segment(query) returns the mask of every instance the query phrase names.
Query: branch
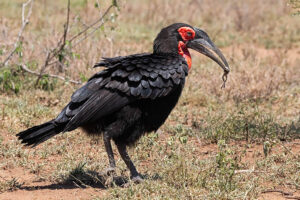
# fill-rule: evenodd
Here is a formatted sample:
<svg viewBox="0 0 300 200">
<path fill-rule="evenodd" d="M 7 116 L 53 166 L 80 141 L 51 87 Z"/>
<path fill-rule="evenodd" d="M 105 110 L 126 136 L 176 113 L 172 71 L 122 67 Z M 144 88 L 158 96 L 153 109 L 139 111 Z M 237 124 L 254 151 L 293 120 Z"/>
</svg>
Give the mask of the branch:
<svg viewBox="0 0 300 200">
<path fill-rule="evenodd" d="M 276 192 L 280 193 L 285 197 L 283 198 L 289 199 L 293 199 L 300 200 L 300 197 L 298 196 L 293 196 L 294 194 L 290 192 L 286 192 L 282 190 L 278 190 L 274 189 L 276 190 L 269 189 L 269 190 L 262 191 L 261 193 L 265 193 Z"/>
<path fill-rule="evenodd" d="M 100 28 L 104 23 L 105 22 L 101 22 L 101 24 L 100 24 L 95 28 L 94 29 L 94 30 L 89 33 L 79 40 L 74 44 L 71 46 L 75 47 L 76 46 L 81 42 L 90 36 L 96 31 L 99 29 L 97 28 Z"/>
<path fill-rule="evenodd" d="M 276 192 L 280 193 L 285 197 L 283 198 L 289 199 L 293 199 L 300 200 L 300 197 L 298 196 L 293 196 L 293 193 L 289 192 L 286 192 L 282 190 L 273 189 L 275 190 L 271 189 L 267 189 L 269 190 L 262 191 L 262 193 L 267 193 Z"/>
<path fill-rule="evenodd" d="M 263 171 L 259 171 L 252 169 L 248 169 L 250 170 L 235 170 L 234 172 L 235 174 L 242 173 L 266 173 Z"/>
<path fill-rule="evenodd" d="M 300 200 L 300 196 L 285 196 L 286 199 L 291 199 Z"/>
<path fill-rule="evenodd" d="M 65 45 L 68 31 L 69 27 L 69 20 L 70 16 L 69 18 L 70 14 L 70 0 L 68 0 L 67 13 L 67 20 L 66 24 L 64 28 L 63 43 L 63 45 Z"/>
<path fill-rule="evenodd" d="M 277 192 L 283 194 L 281 195 L 292 196 L 293 194 L 293 193 L 282 191 L 284 190 L 273 189 L 269 189 L 261 192 L 264 193 L 268 193 Z"/>
<path fill-rule="evenodd" d="M 64 26 L 64 32 L 62 38 L 57 44 L 57 46 L 49 51 L 47 51 L 47 55 L 43 66 L 40 71 L 38 78 L 37 78 L 35 86 L 37 86 L 37 85 L 41 78 L 44 73 L 45 69 L 50 65 L 52 65 L 56 63 L 60 63 L 61 67 L 64 64 L 59 61 L 60 60 L 54 61 L 52 60 L 58 56 L 56 55 L 58 55 L 64 51 L 67 39 L 67 36 L 69 28 L 70 10 L 70 0 L 68 0 L 67 13 L 67 20 L 65 25 Z M 104 13 L 100 18 L 77 34 L 72 37 L 69 41 L 70 42 L 77 38 L 81 35 L 86 32 L 91 28 L 93 27 L 95 29 L 92 31 L 82 38 L 75 43 L 74 46 L 78 45 L 81 42 L 91 35 L 104 24 L 104 18 L 115 5 L 113 4 L 108 7 Z M 102 22 L 95 27 L 94 27 L 98 22 Z"/>
<path fill-rule="evenodd" d="M 284 147 L 285 150 L 289 153 L 295 158 L 297 158 L 297 156 L 290 150 L 282 143 L 279 144 L 283 147 Z"/>
<path fill-rule="evenodd" d="M 29 17 L 30 17 L 32 12 L 32 8 L 34 0 L 28 0 L 27 2 L 22 4 L 22 25 L 20 30 L 18 34 L 18 36 L 13 49 L 8 56 L 0 66 L 0 68 L 6 66 L 8 62 L 14 54 L 15 53 L 19 43 L 22 35 L 25 28 L 29 22 Z M 26 16 L 25 18 L 25 11 L 26 7 L 30 4 L 30 7 Z"/>
<path fill-rule="evenodd" d="M 56 47 L 51 50 L 50 51 L 50 55 L 45 59 L 48 59 L 48 62 L 46 60 L 45 62 L 49 63 L 49 61 L 53 59 L 55 57 L 61 52 L 62 52 L 66 44 L 67 32 L 68 34 L 69 27 L 69 23 L 70 7 L 70 0 L 68 0 L 67 13 L 67 21 L 65 25 L 64 26 L 64 32 L 61 40 L 58 42 L 57 47 Z"/>
<path fill-rule="evenodd" d="M 78 37 L 89 30 L 91 28 L 97 24 L 97 23 L 101 21 L 101 24 L 97 26 L 98 27 L 94 29 L 96 30 L 101 27 L 104 23 L 103 19 L 114 6 L 115 5 L 110 5 L 106 10 L 102 16 L 97 20 L 91 24 L 89 25 L 84 29 L 77 34 L 72 37 L 69 41 L 71 42 Z M 86 38 L 85 36 L 84 38 L 82 38 L 79 42 L 75 43 L 77 44 Z"/>
<path fill-rule="evenodd" d="M 81 81 L 76 81 L 62 76 L 50 74 L 44 73 L 42 73 L 42 75 L 38 72 L 34 71 L 33 71 L 27 68 L 28 67 L 24 64 L 21 64 L 21 69 L 31 74 L 39 76 L 41 75 L 42 76 L 47 75 L 48 76 L 52 78 L 56 78 L 60 79 L 64 81 L 67 81 L 74 84 L 81 84 Z"/>
<path fill-rule="evenodd" d="M 56 47 L 49 51 L 47 51 L 47 55 L 43 66 L 40 71 L 39 75 L 36 81 L 35 86 L 37 86 L 45 70 L 49 64 L 52 59 L 56 57 L 59 53 L 63 51 L 66 44 L 66 40 L 69 27 L 69 23 L 70 7 L 70 0 L 68 0 L 67 13 L 67 21 L 65 25 L 64 26 L 64 32 L 61 40 L 57 43 L 57 47 Z"/>
<path fill-rule="evenodd" d="M 41 78 L 45 70 L 48 65 L 50 56 L 50 52 L 48 51 L 47 50 L 47 54 L 45 62 L 42 68 L 41 69 L 38 77 L 35 84 L 35 87 L 38 85 L 39 81 Z"/>
</svg>

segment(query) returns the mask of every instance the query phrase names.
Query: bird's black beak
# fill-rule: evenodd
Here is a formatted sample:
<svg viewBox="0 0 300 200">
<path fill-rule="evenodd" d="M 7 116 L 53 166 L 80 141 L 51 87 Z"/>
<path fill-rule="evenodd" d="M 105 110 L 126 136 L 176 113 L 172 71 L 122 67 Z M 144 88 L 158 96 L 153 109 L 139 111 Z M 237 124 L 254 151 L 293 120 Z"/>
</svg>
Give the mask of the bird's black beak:
<svg viewBox="0 0 300 200">
<path fill-rule="evenodd" d="M 215 45 L 210 39 L 208 35 L 203 31 L 197 28 L 194 28 L 196 34 L 195 35 L 194 39 L 187 42 L 186 46 L 189 48 L 193 49 L 207 56 L 213 60 L 221 66 L 224 71 L 224 73 L 228 74 L 230 70 L 229 66 L 223 54 L 222 53 Z"/>
</svg>

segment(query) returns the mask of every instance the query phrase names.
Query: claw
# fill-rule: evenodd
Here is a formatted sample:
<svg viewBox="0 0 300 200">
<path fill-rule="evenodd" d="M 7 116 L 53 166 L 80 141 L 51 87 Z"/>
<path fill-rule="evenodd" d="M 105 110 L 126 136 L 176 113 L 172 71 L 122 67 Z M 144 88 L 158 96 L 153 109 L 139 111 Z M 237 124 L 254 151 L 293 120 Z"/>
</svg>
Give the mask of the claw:
<svg viewBox="0 0 300 200">
<path fill-rule="evenodd" d="M 116 171 L 115 168 L 111 167 L 110 167 L 105 170 L 105 174 L 108 176 L 115 176 L 116 175 Z"/>
<path fill-rule="evenodd" d="M 131 179 L 134 183 L 138 184 L 143 182 L 145 180 L 139 175 L 131 177 Z"/>
</svg>

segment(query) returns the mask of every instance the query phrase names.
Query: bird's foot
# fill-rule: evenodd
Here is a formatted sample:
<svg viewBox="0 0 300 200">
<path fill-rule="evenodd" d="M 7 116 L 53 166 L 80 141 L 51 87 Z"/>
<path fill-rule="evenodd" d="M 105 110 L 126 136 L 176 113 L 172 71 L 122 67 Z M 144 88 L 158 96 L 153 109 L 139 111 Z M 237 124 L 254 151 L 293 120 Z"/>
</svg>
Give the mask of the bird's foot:
<svg viewBox="0 0 300 200">
<path fill-rule="evenodd" d="M 109 187 L 113 185 L 113 178 L 114 177 L 110 176 L 105 180 L 104 186 L 105 184 L 105 187 Z"/>
<path fill-rule="evenodd" d="M 108 176 L 115 176 L 116 174 L 116 169 L 114 167 L 110 167 L 105 170 L 105 174 Z"/>
<path fill-rule="evenodd" d="M 142 183 L 144 180 L 141 175 L 137 174 L 139 175 L 132 176 L 130 177 L 131 181 L 132 181 L 137 184 Z"/>
<path fill-rule="evenodd" d="M 114 177 L 116 177 L 116 169 L 113 167 L 109 167 L 105 170 L 105 174 L 107 177 L 104 185 L 107 187 L 108 187 L 112 186 L 114 181 Z"/>
</svg>

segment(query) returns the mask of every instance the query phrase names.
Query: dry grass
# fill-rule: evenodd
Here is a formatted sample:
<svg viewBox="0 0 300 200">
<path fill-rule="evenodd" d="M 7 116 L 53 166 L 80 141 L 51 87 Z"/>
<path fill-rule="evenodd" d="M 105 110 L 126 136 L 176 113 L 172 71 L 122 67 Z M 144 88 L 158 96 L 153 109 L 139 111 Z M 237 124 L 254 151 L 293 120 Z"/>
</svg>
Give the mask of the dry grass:
<svg viewBox="0 0 300 200">
<path fill-rule="evenodd" d="M 55 117 L 69 100 L 71 94 L 78 86 L 45 77 L 41 81 L 38 89 L 34 89 L 36 77 L 23 72 L 18 66 L 21 61 L 27 64 L 30 69 L 39 70 L 45 59 L 45 48 L 53 47 L 62 34 L 66 15 L 66 1 L 44 1 L 35 1 L 30 23 L 24 33 L 22 46 L 6 68 L 0 70 L 0 78 L 6 73 L 8 78 L 6 82 L 0 81 L 0 173 L 0 198 L 14 199 L 19 198 L 31 199 L 31 195 L 42 198 L 81 199 L 256 199 L 274 199 L 284 197 L 280 193 L 262 194 L 267 189 L 277 189 L 300 196 L 300 148 L 299 144 L 300 126 L 300 70 L 299 66 L 300 50 L 300 31 L 299 15 L 294 15 L 294 9 L 287 6 L 286 1 L 265 0 L 229 1 L 194 0 L 190 1 L 161 1 L 157 0 L 141 2 L 136 0 L 120 2 L 120 12 L 114 9 L 104 27 L 79 45 L 71 49 L 71 56 L 67 56 L 67 67 L 61 72 L 58 66 L 49 67 L 46 71 L 83 81 L 98 70 L 90 67 L 102 57 L 124 55 L 152 50 L 152 42 L 158 31 L 164 26 L 174 22 L 185 22 L 206 30 L 226 56 L 232 69 L 225 90 L 220 89 L 222 72 L 216 64 L 204 57 L 192 52 L 193 64 L 184 92 L 177 107 L 158 133 L 152 133 L 142 139 L 130 152 L 139 170 L 148 177 L 143 184 L 136 185 L 129 182 L 126 188 L 117 186 L 102 188 L 107 177 L 100 175 L 107 165 L 107 158 L 100 138 L 88 138 L 79 130 L 55 137 L 33 150 L 22 147 L 13 135 L 24 129 Z M 11 1 L 5 0 L 0 2 L 0 61 L 3 61 L 13 45 L 20 27 L 21 0 Z M 71 0 L 71 24 L 70 35 L 75 34 L 83 27 L 99 17 L 99 8 L 95 8 L 95 1 Z M 118 173 L 128 178 L 128 172 L 123 162 L 117 157 Z M 100 7 L 102 13 L 111 1 L 101 2 Z M 12 82 L 15 88 L 10 87 Z"/>
</svg>

